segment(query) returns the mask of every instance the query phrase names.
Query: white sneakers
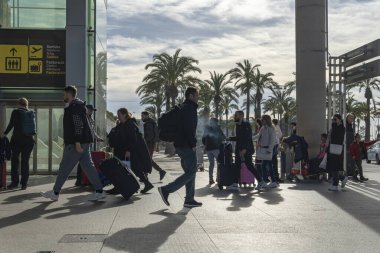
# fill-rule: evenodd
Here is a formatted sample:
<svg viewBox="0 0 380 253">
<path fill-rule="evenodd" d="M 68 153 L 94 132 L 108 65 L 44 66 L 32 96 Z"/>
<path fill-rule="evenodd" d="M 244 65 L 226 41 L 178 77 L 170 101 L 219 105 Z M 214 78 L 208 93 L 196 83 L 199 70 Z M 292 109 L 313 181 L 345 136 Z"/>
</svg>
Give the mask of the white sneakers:
<svg viewBox="0 0 380 253">
<path fill-rule="evenodd" d="M 345 188 L 346 185 L 348 181 L 348 177 L 346 175 L 345 177 L 341 182 L 341 189 Z M 335 191 L 333 192 L 339 191 L 339 190 L 338 186 L 333 186 L 335 185 L 331 184 L 328 189 L 330 191 Z"/>
<path fill-rule="evenodd" d="M 50 190 L 52 191 L 42 192 L 40 192 L 41 196 L 47 199 L 49 199 L 53 201 L 57 201 L 59 197 L 59 195 L 55 194 L 54 191 Z"/>
<path fill-rule="evenodd" d="M 338 190 L 338 186 L 330 185 L 328 189 L 330 191 L 332 191 L 337 192 Z"/>
<path fill-rule="evenodd" d="M 266 182 L 264 181 L 260 181 L 262 182 L 259 182 L 256 188 L 256 190 L 260 191 L 266 186 Z"/>
<path fill-rule="evenodd" d="M 226 189 L 228 190 L 239 191 L 239 185 L 237 183 L 233 183 L 233 184 L 227 187 Z"/>
<path fill-rule="evenodd" d="M 348 179 L 348 178 L 346 175 L 345 177 L 342 181 L 341 184 L 341 188 L 344 188 L 346 186 Z"/>
<path fill-rule="evenodd" d="M 55 194 L 54 191 L 50 190 L 52 191 L 42 192 L 40 193 L 43 198 L 49 199 L 53 201 L 57 201 L 59 197 L 59 195 Z M 106 198 L 106 193 L 103 191 L 102 193 L 98 193 L 96 192 L 88 197 L 87 201 L 97 201 Z"/>
<path fill-rule="evenodd" d="M 89 196 L 87 200 L 90 201 L 96 201 L 106 198 L 106 193 L 104 191 L 101 193 L 96 192 L 93 194 Z"/>
</svg>

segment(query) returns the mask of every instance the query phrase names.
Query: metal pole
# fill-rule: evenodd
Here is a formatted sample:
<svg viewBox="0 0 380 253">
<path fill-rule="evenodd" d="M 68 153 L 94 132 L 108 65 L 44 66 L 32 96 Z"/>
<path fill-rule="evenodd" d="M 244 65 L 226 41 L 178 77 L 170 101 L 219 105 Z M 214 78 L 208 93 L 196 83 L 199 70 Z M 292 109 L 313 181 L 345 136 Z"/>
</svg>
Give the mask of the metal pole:
<svg viewBox="0 0 380 253">
<path fill-rule="evenodd" d="M 342 104 L 343 102 L 342 109 L 343 114 L 342 112 L 343 123 L 345 127 L 347 127 L 346 122 L 346 87 L 347 83 L 346 80 L 342 80 L 341 74 L 344 72 L 345 72 L 345 68 L 342 63 L 342 58 L 339 58 L 340 71 L 340 75 L 342 82 L 340 82 L 342 85 Z M 345 173 L 346 176 L 347 174 L 347 139 L 346 141 L 347 131 L 345 134 L 343 146 L 344 148 L 343 150 L 344 154 L 343 161 L 343 169 Z"/>
</svg>

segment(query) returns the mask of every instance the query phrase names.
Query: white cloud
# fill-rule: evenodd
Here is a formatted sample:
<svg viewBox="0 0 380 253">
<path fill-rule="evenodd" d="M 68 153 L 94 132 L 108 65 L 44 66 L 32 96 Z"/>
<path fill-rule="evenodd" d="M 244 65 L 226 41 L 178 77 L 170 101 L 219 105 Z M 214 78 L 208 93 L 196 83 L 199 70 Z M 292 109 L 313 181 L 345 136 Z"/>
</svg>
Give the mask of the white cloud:
<svg viewBox="0 0 380 253">
<path fill-rule="evenodd" d="M 235 63 L 247 58 L 255 64 L 261 64 L 262 72 L 274 72 L 276 81 L 283 83 L 294 78 L 292 74 L 295 70 L 295 35 L 294 0 L 138 0 L 114 0 L 109 2 L 109 26 L 108 53 L 109 57 L 108 90 L 109 108 L 114 111 L 123 104 L 122 99 L 128 101 L 127 105 L 137 112 L 144 110 L 138 104 L 138 98 L 134 92 L 147 73 L 144 69 L 145 65 L 152 61 L 153 54 L 165 51 L 171 54 L 178 48 L 183 48 L 182 55 L 192 56 L 200 61 L 200 66 L 203 71 L 200 78 L 208 78 L 208 71 L 224 72 L 235 66 Z M 330 54 L 338 55 L 380 37 L 380 25 L 377 21 L 380 17 L 380 1 L 371 1 L 363 2 L 334 0 L 329 2 L 329 22 Z"/>
</svg>

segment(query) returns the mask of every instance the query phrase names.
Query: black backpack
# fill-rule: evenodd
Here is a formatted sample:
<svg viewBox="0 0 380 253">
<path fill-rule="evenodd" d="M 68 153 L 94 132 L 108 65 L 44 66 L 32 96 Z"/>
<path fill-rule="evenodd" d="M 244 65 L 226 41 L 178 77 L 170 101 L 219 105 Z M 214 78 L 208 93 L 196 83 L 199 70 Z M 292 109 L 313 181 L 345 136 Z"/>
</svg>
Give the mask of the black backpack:
<svg viewBox="0 0 380 253">
<path fill-rule="evenodd" d="M 35 113 L 36 112 L 27 110 L 27 111 L 19 109 L 21 110 L 19 110 L 21 117 L 21 131 L 24 135 L 31 136 L 35 135 L 36 133 L 36 128 Z"/>
<path fill-rule="evenodd" d="M 173 142 L 177 139 L 179 118 L 181 107 L 180 105 L 177 105 L 169 111 L 163 114 L 158 120 L 158 125 L 159 139 L 162 141 L 169 142 Z"/>
</svg>

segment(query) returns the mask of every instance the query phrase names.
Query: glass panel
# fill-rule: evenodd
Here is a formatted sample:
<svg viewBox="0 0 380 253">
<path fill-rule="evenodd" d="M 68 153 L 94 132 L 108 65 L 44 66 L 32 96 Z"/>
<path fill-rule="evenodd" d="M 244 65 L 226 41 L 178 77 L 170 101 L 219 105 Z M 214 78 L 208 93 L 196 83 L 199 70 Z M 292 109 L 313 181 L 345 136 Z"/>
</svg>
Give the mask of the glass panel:
<svg viewBox="0 0 380 253">
<path fill-rule="evenodd" d="M 37 109 L 37 118 L 36 122 L 37 126 L 37 134 L 36 138 L 37 146 L 37 173 L 41 172 L 45 173 L 48 172 L 49 164 L 49 109 Z"/>
<path fill-rule="evenodd" d="M 17 27 L 24 28 L 22 27 L 33 28 L 64 28 L 66 24 L 65 16 L 67 11 L 64 9 L 59 10 L 53 9 L 25 9 L 19 9 L 18 15 L 19 17 Z"/>
<path fill-rule="evenodd" d="M 60 162 L 62 158 L 64 145 L 63 138 L 63 113 L 64 113 L 63 109 L 53 108 L 52 111 L 52 171 L 53 173 L 58 171 Z"/>
</svg>

